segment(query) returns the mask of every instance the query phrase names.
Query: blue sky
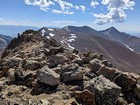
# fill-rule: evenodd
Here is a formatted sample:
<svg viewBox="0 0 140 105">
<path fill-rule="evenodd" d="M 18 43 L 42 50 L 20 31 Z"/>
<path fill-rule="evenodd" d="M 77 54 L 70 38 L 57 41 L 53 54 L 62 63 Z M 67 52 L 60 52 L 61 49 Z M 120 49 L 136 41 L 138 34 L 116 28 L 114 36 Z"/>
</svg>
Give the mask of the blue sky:
<svg viewBox="0 0 140 105">
<path fill-rule="evenodd" d="M 86 25 L 90 26 L 95 29 L 100 30 L 106 29 L 107 28 L 111 26 L 115 27 L 121 31 L 136 33 L 140 33 L 140 20 L 139 22 L 140 16 L 140 0 L 0 0 L 0 25 L 18 25 L 35 26 L 39 27 L 48 26 L 53 26 L 62 27 L 68 25 L 74 25 L 79 26 Z"/>
</svg>

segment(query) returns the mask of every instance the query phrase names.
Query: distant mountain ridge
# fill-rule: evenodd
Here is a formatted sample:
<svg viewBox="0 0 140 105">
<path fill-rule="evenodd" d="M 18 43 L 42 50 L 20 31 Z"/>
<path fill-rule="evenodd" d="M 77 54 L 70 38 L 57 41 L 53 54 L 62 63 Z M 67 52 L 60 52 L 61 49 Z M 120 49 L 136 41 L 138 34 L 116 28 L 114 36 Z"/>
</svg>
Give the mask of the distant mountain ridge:
<svg viewBox="0 0 140 105">
<path fill-rule="evenodd" d="M 64 46 L 68 47 L 72 49 L 77 49 L 82 52 L 94 51 L 99 53 L 104 54 L 105 58 L 109 60 L 112 64 L 115 64 L 115 66 L 123 71 L 139 72 L 140 68 L 140 54 L 136 53 L 137 52 L 132 51 L 132 49 L 125 45 L 120 43 L 120 42 L 109 39 L 110 36 L 108 36 L 105 34 L 97 31 L 91 28 L 85 27 L 86 26 L 82 27 L 68 26 L 61 29 L 57 28 L 46 28 L 44 27 L 39 30 L 40 33 L 47 38 L 53 38 L 59 42 Z M 114 31 L 121 34 L 122 33 L 116 30 L 116 29 L 112 27 L 113 28 L 109 31 L 111 32 Z M 137 64 L 134 64 L 134 62 L 137 62 Z M 126 34 L 125 36 L 127 36 Z M 77 30 L 79 31 L 76 31 Z M 89 31 L 90 30 L 92 31 Z"/>
<path fill-rule="evenodd" d="M 6 47 L 10 42 L 13 38 L 9 36 L 3 35 L 0 34 L 0 56 L 2 52 L 3 52 Z"/>
<path fill-rule="evenodd" d="M 83 26 L 79 27 L 75 26 L 67 26 L 61 29 L 64 30 L 77 33 L 77 32 L 80 33 L 87 33 L 91 35 L 98 36 L 105 38 L 108 38 L 105 36 L 101 33 L 100 33 L 94 29 L 88 26 Z"/>
<path fill-rule="evenodd" d="M 101 33 L 108 37 L 110 39 L 108 40 L 116 41 L 120 43 L 133 51 L 140 53 L 140 38 L 135 36 L 132 36 L 128 34 L 123 32 L 119 32 L 116 28 L 112 27 L 109 28 L 105 30 L 99 32 Z"/>
<path fill-rule="evenodd" d="M 29 29 L 38 30 L 39 28 L 38 27 L 30 26 L 21 26 L 7 25 L 0 25 L 0 34 L 7 35 L 9 36 L 16 37 L 18 33 L 22 33 L 24 31 Z"/>
</svg>

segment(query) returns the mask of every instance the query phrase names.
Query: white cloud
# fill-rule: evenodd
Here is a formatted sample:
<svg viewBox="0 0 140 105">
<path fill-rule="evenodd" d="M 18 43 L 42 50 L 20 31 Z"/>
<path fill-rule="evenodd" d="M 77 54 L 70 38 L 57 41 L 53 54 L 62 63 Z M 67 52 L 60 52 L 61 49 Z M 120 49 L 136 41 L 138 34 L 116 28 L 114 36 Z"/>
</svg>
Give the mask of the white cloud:
<svg viewBox="0 0 140 105">
<path fill-rule="evenodd" d="M 78 6 L 73 4 L 69 2 L 67 2 L 64 0 L 24 0 L 24 2 L 28 5 L 30 5 L 39 6 L 41 10 L 45 11 L 47 11 L 45 12 L 50 11 L 57 14 L 73 14 L 75 13 L 71 10 L 74 9 L 84 11 L 86 10 L 86 7 L 82 5 Z M 58 9 L 54 9 L 53 7 L 50 6 L 54 6 L 58 4 L 60 8 L 58 11 Z"/>
<path fill-rule="evenodd" d="M 90 6 L 92 6 L 94 8 L 98 5 L 100 4 L 95 0 L 92 0 L 90 4 Z"/>
<path fill-rule="evenodd" d="M 94 14 L 94 15 L 96 18 L 96 23 L 100 25 L 111 22 L 122 22 L 126 19 L 127 15 L 126 16 L 125 10 L 128 9 L 133 10 L 133 6 L 135 5 L 135 2 L 130 0 L 102 0 L 102 1 L 101 3 L 106 6 L 107 6 L 108 12 L 107 14 L 101 14 L 103 13 L 98 14 Z"/>
<path fill-rule="evenodd" d="M 86 9 L 86 7 L 82 5 L 80 6 L 79 6 L 84 13 Z"/>
<path fill-rule="evenodd" d="M 3 18 L 0 18 L 0 22 L 4 21 L 3 20 Z"/>
<path fill-rule="evenodd" d="M 94 8 L 98 5 L 102 5 L 106 7 L 107 13 L 97 13 L 99 14 L 94 13 L 94 15 L 92 12 L 93 15 L 96 19 L 96 23 L 100 25 L 107 23 L 114 22 L 123 22 L 126 18 L 127 16 L 125 12 L 127 11 L 125 10 L 133 10 L 133 8 L 135 5 L 135 4 L 134 0 L 100 0 L 102 1 L 96 0 L 90 0 L 90 3 L 88 5 Z M 51 12 L 57 14 L 68 14 L 70 15 L 75 13 L 75 10 L 85 12 L 87 7 L 84 5 L 77 5 L 69 1 L 69 2 L 66 0 L 24 0 L 24 2 L 28 5 L 32 5 L 37 6 L 42 10 L 46 12 Z M 96 12 L 95 10 L 94 12 Z M 86 3 L 86 0 L 85 1 Z"/>
</svg>

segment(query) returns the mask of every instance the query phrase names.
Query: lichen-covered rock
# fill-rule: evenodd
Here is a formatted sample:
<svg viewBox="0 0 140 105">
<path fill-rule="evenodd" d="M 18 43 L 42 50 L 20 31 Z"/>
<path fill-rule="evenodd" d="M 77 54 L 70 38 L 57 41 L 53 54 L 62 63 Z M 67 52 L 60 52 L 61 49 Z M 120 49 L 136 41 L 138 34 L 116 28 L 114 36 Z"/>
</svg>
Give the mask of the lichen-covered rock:
<svg viewBox="0 0 140 105">
<path fill-rule="evenodd" d="M 38 69 L 37 76 L 38 81 L 48 85 L 55 86 L 59 84 L 60 82 L 59 75 L 47 67 L 45 66 L 39 70 Z"/>
<path fill-rule="evenodd" d="M 114 83 L 107 79 L 101 75 L 98 77 L 96 77 L 91 80 L 85 87 L 85 89 L 86 89 L 93 93 L 94 95 L 95 93 L 95 101 L 97 105 L 115 105 L 115 102 L 116 104 L 118 98 L 121 91 L 121 88 Z"/>
<path fill-rule="evenodd" d="M 63 66 L 61 72 L 60 70 L 60 75 L 61 79 L 63 82 L 67 82 L 77 80 L 82 80 L 83 78 L 83 73 L 79 67 L 78 64 L 73 63 L 69 65 L 67 65 L 67 64 Z"/>
</svg>

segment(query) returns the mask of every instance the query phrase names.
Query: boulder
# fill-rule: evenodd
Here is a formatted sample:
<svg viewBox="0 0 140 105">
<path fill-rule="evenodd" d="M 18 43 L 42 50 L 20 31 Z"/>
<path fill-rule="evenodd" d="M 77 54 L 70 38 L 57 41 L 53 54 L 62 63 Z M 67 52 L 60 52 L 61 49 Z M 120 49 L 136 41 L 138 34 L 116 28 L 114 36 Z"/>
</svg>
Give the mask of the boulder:
<svg viewBox="0 0 140 105">
<path fill-rule="evenodd" d="M 98 57 L 98 54 L 96 53 L 90 53 L 89 56 L 90 60 L 92 60 Z"/>
<path fill-rule="evenodd" d="M 140 83 L 139 85 L 138 83 L 134 89 L 134 93 L 136 94 L 139 99 L 140 99 Z"/>
<path fill-rule="evenodd" d="M 61 54 L 56 54 L 58 55 L 51 55 L 48 60 L 49 64 L 50 69 L 51 68 L 55 67 L 59 64 L 64 64 L 65 63 L 67 59 Z"/>
<path fill-rule="evenodd" d="M 90 61 L 89 66 L 94 72 L 96 72 L 100 70 L 100 68 L 104 66 L 101 62 L 101 61 L 97 59 L 94 59 Z"/>
<path fill-rule="evenodd" d="M 12 69 L 12 68 L 8 70 L 8 77 L 9 81 L 13 81 L 11 82 L 15 81 L 15 69 Z"/>
<path fill-rule="evenodd" d="M 93 78 L 97 76 L 93 71 L 89 69 L 90 70 L 86 71 L 85 76 L 86 76 L 92 79 Z"/>
<path fill-rule="evenodd" d="M 63 53 L 65 49 L 62 47 L 52 47 L 52 45 L 49 49 L 49 53 L 50 55 L 59 53 Z"/>
<path fill-rule="evenodd" d="M 117 77 L 116 76 L 114 80 L 115 82 L 118 86 L 123 87 L 121 88 L 125 91 L 132 89 L 133 86 L 136 85 L 137 81 L 129 74 L 131 73 L 125 72 L 121 72 Z"/>
<path fill-rule="evenodd" d="M 2 89 L 6 86 L 4 85 L 7 85 L 7 79 L 4 77 L 0 79 L 0 99 L 1 97 L 1 93 Z"/>
<path fill-rule="evenodd" d="M 23 61 L 22 58 L 8 58 L 10 59 L 6 59 L 4 63 L 3 61 L 3 67 L 13 68 L 16 67 L 22 66 Z"/>
<path fill-rule="evenodd" d="M 28 60 L 24 61 L 26 62 L 24 66 L 24 69 L 29 70 L 27 69 L 32 70 L 36 70 L 40 68 L 40 63 L 38 61 L 32 60 Z"/>
<path fill-rule="evenodd" d="M 102 75 L 108 79 L 112 81 L 113 81 L 113 80 L 115 76 L 115 74 L 117 70 L 113 68 L 108 68 L 110 67 L 103 66 L 97 73 L 98 75 Z"/>
<path fill-rule="evenodd" d="M 97 105 L 115 105 L 119 96 L 120 92 L 121 92 L 121 88 L 114 83 L 107 79 L 101 75 L 98 77 L 93 78 L 91 81 L 89 81 L 85 87 L 85 89 L 89 90 L 91 93 L 95 94 L 95 101 Z"/>
<path fill-rule="evenodd" d="M 108 67 L 112 67 L 112 66 L 111 62 L 110 64 L 108 60 L 104 60 L 100 61 L 106 66 Z"/>
<path fill-rule="evenodd" d="M 81 91 L 75 91 L 74 94 L 75 99 L 81 104 L 84 105 L 96 105 L 95 102 L 95 94 L 86 89 L 87 90 Z"/>
<path fill-rule="evenodd" d="M 48 85 L 53 86 L 59 85 L 60 82 L 59 75 L 52 70 L 46 66 L 44 66 L 44 67 L 39 70 L 38 69 L 37 76 L 38 81 Z"/>
<path fill-rule="evenodd" d="M 73 61 L 73 63 L 76 63 L 80 66 L 84 65 L 83 64 L 83 60 L 80 58 L 75 58 Z"/>
<path fill-rule="evenodd" d="M 69 64 L 67 64 L 63 66 L 62 65 L 62 70 L 60 71 L 60 75 L 61 79 L 63 82 L 67 82 L 77 80 L 82 80 L 83 78 L 83 73 L 79 67 L 78 64 L 73 63 L 71 64 L 67 65 Z"/>
<path fill-rule="evenodd" d="M 90 60 L 89 57 L 83 57 L 82 59 L 84 64 L 89 64 Z"/>
</svg>

